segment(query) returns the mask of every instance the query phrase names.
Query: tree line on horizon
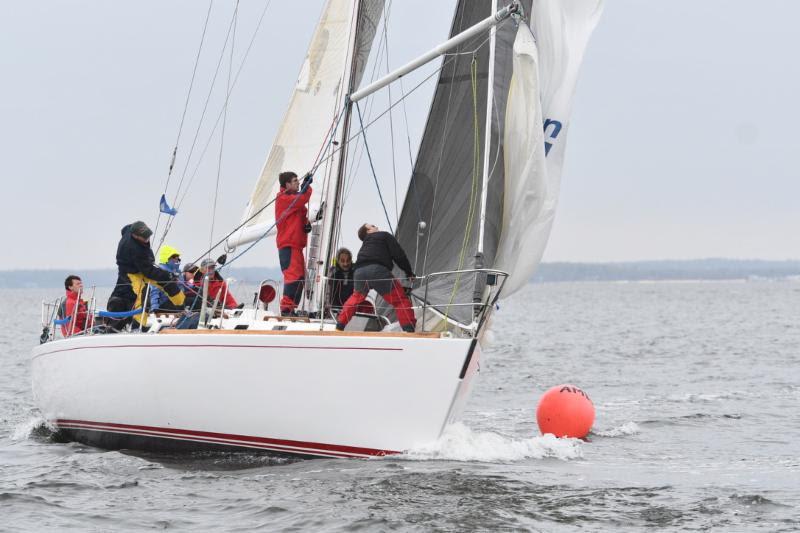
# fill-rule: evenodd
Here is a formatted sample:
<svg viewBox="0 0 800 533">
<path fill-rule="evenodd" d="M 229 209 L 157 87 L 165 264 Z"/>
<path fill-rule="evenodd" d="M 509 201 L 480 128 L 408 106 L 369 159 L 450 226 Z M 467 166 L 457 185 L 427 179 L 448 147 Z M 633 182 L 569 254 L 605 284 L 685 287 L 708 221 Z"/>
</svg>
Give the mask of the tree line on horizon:
<svg viewBox="0 0 800 533">
<path fill-rule="evenodd" d="M 532 282 L 605 281 L 691 280 L 782 279 L 800 277 L 800 261 L 794 260 L 778 261 L 758 260 L 701 259 L 697 260 L 666 260 L 599 263 L 550 262 L 541 264 L 532 278 Z M 116 269 L 37 270 L 16 270 L 0 271 L 0 288 L 62 288 L 65 277 L 70 274 L 76 274 L 82 277 L 86 286 L 110 287 L 116 282 Z M 232 267 L 224 274 L 242 283 L 256 284 L 265 279 L 280 280 L 280 270 L 275 267 Z"/>
</svg>

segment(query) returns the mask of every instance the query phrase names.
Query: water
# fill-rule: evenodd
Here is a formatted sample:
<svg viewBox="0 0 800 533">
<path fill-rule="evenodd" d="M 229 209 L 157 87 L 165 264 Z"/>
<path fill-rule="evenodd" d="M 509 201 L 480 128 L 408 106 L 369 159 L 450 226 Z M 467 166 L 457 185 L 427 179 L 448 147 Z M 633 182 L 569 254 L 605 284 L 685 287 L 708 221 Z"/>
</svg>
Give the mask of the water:
<svg viewBox="0 0 800 533">
<path fill-rule="evenodd" d="M 440 441 L 410 452 L 406 456 L 369 460 L 280 460 L 244 454 L 177 456 L 134 455 L 54 442 L 31 403 L 28 350 L 38 340 L 39 300 L 55 293 L 38 290 L 2 290 L 0 400 L 0 529 L 105 531 L 110 529 L 289 530 L 434 530 L 451 531 L 511 529 L 544 531 L 595 530 L 641 530 L 798 531 L 800 522 L 800 282 L 702 283 L 630 283 L 533 284 L 509 299 L 495 316 L 492 344 L 484 356 L 481 376 L 462 423 L 450 428 Z M 597 410 L 596 424 L 587 442 L 538 436 L 535 420 L 536 401 L 547 388 L 560 383 L 574 383 L 590 393 Z"/>
</svg>

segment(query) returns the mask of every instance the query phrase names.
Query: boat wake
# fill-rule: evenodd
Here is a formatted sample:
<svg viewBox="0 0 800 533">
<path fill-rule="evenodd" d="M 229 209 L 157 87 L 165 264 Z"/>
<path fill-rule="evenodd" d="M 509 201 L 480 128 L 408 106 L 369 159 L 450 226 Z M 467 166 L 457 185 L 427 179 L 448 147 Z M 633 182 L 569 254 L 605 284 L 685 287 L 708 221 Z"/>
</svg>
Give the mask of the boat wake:
<svg viewBox="0 0 800 533">
<path fill-rule="evenodd" d="M 617 427 L 607 430 L 592 430 L 592 435 L 603 437 L 617 437 L 633 435 L 641 432 L 640 429 L 636 423 L 631 421 Z"/>
<path fill-rule="evenodd" d="M 551 435 L 547 435 L 521 439 L 483 431 L 473 431 L 462 423 L 457 423 L 447 427 L 441 437 L 433 443 L 415 448 L 403 454 L 405 458 L 413 460 L 437 460 L 495 462 L 512 462 L 527 459 L 555 458 L 565 460 L 582 458 L 581 441 L 576 439 L 559 439 Z"/>
</svg>

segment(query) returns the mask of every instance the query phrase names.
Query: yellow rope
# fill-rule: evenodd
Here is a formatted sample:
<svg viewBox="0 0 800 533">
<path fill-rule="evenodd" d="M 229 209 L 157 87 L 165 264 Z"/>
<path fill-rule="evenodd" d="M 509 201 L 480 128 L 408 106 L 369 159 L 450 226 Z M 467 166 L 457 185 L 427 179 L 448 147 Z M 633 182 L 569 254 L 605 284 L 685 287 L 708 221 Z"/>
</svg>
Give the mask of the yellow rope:
<svg viewBox="0 0 800 533">
<path fill-rule="evenodd" d="M 472 92 L 473 116 L 473 164 L 471 192 L 466 225 L 460 253 L 458 266 L 456 270 L 462 270 L 464 264 L 465 256 L 470 240 L 472 226 L 474 222 L 476 207 L 476 201 L 479 191 L 480 142 L 480 134 L 478 120 L 477 95 L 477 64 L 476 57 L 473 55 L 470 68 Z M 461 274 L 457 273 L 456 279 L 445 314 L 445 328 L 447 321 L 448 315 L 457 291 L 460 284 Z"/>
</svg>

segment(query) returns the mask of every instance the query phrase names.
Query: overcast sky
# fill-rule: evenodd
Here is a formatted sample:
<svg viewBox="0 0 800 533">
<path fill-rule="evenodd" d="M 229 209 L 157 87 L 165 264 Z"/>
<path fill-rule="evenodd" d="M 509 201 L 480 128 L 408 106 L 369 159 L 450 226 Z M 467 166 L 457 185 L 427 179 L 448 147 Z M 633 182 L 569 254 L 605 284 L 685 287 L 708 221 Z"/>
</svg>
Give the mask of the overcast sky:
<svg viewBox="0 0 800 533">
<path fill-rule="evenodd" d="M 719 257 L 781 259 L 800 258 L 800 103 L 800 65 L 796 57 L 800 44 L 800 3 L 789 0 L 675 0 L 668 2 L 610 0 L 587 51 L 575 99 L 558 215 L 544 260 L 587 261 Z M 6 248 L 0 268 L 112 268 L 120 227 L 139 218 L 154 226 L 208 3 L 199 0 L 119 2 L 25 2 L 0 0 L 0 168 L 3 186 L 0 219 Z M 323 2 L 273 0 L 231 98 L 226 125 L 214 236 L 237 225 L 286 105 Z M 446 38 L 453 9 L 453 1 L 397 0 L 392 7 L 389 40 L 390 63 L 396 67 Z M 190 258 L 207 248 L 219 151 L 219 135 L 213 137 L 168 241 Z M 210 26 L 183 132 L 175 176 L 180 179 L 235 3 L 215 1 Z M 383 221 L 365 161 L 347 202 L 356 219 Z M 241 0 L 233 63 L 238 68 L 265 1 Z M 431 94 L 429 85 L 408 98 L 409 132 L 415 153 Z M 393 189 L 389 137 L 376 123 L 372 143 L 385 189 Z M 199 153 L 219 112 L 228 66 L 224 63 L 198 138 Z M 242 260 L 241 265 L 275 265 L 274 240 L 269 238 Z M 396 137 L 400 206 L 408 173 L 408 147 Z M 397 134 L 404 139 L 407 127 L 401 114 L 393 115 Z M 387 105 L 377 100 L 374 113 Z M 388 204 L 394 217 L 393 192 Z"/>
</svg>

